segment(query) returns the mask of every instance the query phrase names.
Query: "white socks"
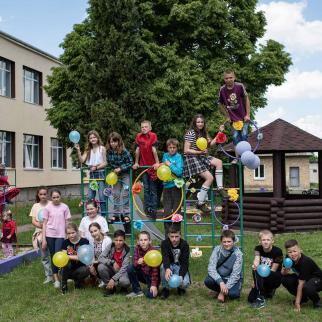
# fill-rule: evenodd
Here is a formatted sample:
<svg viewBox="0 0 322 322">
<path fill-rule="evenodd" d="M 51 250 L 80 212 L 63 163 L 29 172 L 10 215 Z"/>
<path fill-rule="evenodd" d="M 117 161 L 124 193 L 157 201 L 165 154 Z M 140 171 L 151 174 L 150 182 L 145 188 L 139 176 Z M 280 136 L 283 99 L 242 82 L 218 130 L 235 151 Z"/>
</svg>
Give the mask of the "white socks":
<svg viewBox="0 0 322 322">
<path fill-rule="evenodd" d="M 208 191 L 210 187 L 205 186 L 203 185 L 197 195 L 198 201 L 200 203 L 204 203 L 206 201 L 208 193 Z"/>
<path fill-rule="evenodd" d="M 221 189 L 223 188 L 223 171 L 221 168 L 220 170 L 216 170 L 215 173 L 215 175 L 217 186 L 220 190 Z"/>
</svg>

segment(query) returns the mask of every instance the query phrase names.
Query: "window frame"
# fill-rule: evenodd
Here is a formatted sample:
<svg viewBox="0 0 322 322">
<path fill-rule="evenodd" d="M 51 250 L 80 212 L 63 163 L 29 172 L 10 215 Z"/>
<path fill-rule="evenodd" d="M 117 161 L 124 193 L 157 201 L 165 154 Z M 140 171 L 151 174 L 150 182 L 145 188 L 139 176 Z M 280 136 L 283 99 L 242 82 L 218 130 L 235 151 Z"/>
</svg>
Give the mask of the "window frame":
<svg viewBox="0 0 322 322">
<path fill-rule="evenodd" d="M 14 168 L 15 166 L 15 133 L 13 132 L 8 131 L 0 130 L 0 142 L 1 142 L 0 146 L 2 158 L 0 158 L 0 163 L 5 163 L 5 164 L 7 168 Z M 9 150 L 10 158 L 10 164 L 8 164 L 4 162 L 5 160 L 3 159 L 5 154 L 6 149 L 5 146 L 9 143 L 10 145 L 10 152 Z M 10 135 L 10 141 L 6 140 L 4 145 L 4 143 L 1 133 L 5 133 Z"/>
<path fill-rule="evenodd" d="M 39 170 L 43 169 L 43 137 L 41 136 L 30 134 L 24 133 L 23 136 L 23 169 L 26 170 Z M 32 166 L 28 167 L 26 165 L 26 146 L 28 145 L 32 147 L 31 151 L 32 155 L 31 154 L 32 160 L 31 159 Z M 34 148 L 32 148 L 36 146 L 38 146 L 38 166 L 34 166 Z M 26 140 L 26 136 L 30 136 L 34 139 L 34 138 L 38 138 L 38 143 L 34 143 L 34 141 L 31 143 L 27 143 Z"/>
<path fill-rule="evenodd" d="M 59 142 L 59 139 L 51 137 L 50 147 L 51 163 L 51 169 L 56 170 L 61 170 L 66 169 L 66 150 L 64 147 L 64 146 L 60 140 Z M 61 161 L 62 166 L 54 166 L 53 164 L 54 158 L 53 160 L 53 155 L 55 152 L 58 165 L 60 163 L 59 160 L 60 153 L 59 155 L 59 150 L 63 151 L 61 153 L 62 160 Z M 53 143 L 54 139 L 57 143 L 57 145 L 53 145 Z"/>
<path fill-rule="evenodd" d="M 3 94 L 2 91 L 1 87 L 0 89 L 0 96 L 10 98 L 15 98 L 15 62 L 12 61 L 2 56 L 0 56 L 0 61 L 2 61 L 10 65 L 10 70 L 5 70 L 0 67 L 0 70 L 4 70 L 4 71 L 9 73 L 9 78 L 8 82 L 10 89 L 9 88 L 9 93 Z"/>
<path fill-rule="evenodd" d="M 23 66 L 23 98 L 24 102 L 35 105 L 43 105 L 43 101 L 42 80 L 42 73 L 26 66 Z M 36 100 L 36 95 L 34 92 L 33 95 L 33 99 L 31 100 L 26 99 L 26 81 L 31 82 L 32 86 L 31 87 L 34 91 L 35 86 L 35 82 L 37 82 L 37 87 L 36 87 L 38 91 L 37 99 Z M 38 76 L 38 80 L 34 77 L 28 77 L 26 76 L 26 72 L 33 73 L 33 74 Z M 30 93 L 30 97 L 31 95 L 32 93 Z"/>
<path fill-rule="evenodd" d="M 254 170 L 254 180 L 265 180 L 266 178 L 265 168 L 265 164 L 261 164 L 255 169 Z M 263 176 L 259 175 L 261 174 L 261 169 L 260 171 L 261 166 L 263 169 Z M 256 176 L 256 171 L 258 171 L 258 173 Z"/>
</svg>

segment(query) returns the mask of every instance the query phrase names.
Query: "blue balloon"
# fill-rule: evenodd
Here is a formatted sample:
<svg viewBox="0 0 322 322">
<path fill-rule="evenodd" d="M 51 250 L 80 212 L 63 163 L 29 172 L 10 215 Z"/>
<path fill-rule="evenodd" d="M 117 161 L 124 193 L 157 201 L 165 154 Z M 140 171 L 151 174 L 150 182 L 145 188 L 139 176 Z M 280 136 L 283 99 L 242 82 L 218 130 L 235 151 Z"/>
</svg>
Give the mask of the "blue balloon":
<svg viewBox="0 0 322 322">
<path fill-rule="evenodd" d="M 251 145 L 246 141 L 240 141 L 236 146 L 236 153 L 241 156 L 244 152 L 249 151 L 251 151 Z"/>
<path fill-rule="evenodd" d="M 177 288 L 179 287 L 181 283 L 181 279 L 179 275 L 175 274 L 172 274 L 168 282 L 170 288 Z"/>
<path fill-rule="evenodd" d="M 254 163 L 255 161 L 255 154 L 251 151 L 245 151 L 241 156 L 241 160 L 242 164 L 246 166 L 247 167 L 248 167 Z"/>
<path fill-rule="evenodd" d="M 77 144 L 80 140 L 80 133 L 77 131 L 74 130 L 70 132 L 69 135 L 69 139 L 72 143 Z"/>
<path fill-rule="evenodd" d="M 43 209 L 40 209 L 37 215 L 37 219 L 39 222 L 43 222 Z"/>
<path fill-rule="evenodd" d="M 283 262 L 283 266 L 286 268 L 291 268 L 293 266 L 293 262 L 291 258 L 287 257 L 285 258 L 284 258 Z"/>
<path fill-rule="evenodd" d="M 269 266 L 264 264 L 259 264 L 261 265 L 258 265 L 257 269 L 257 273 L 262 277 L 268 277 L 270 275 L 271 271 L 270 267 Z"/>
<path fill-rule="evenodd" d="M 78 248 L 77 253 L 77 254 L 79 261 L 86 265 L 89 265 L 93 263 L 94 257 L 94 249 L 92 245 L 86 244 L 88 245 L 83 245 Z"/>
<path fill-rule="evenodd" d="M 260 164 L 260 159 L 256 154 L 255 157 L 253 161 L 254 162 L 252 162 L 246 166 L 250 169 L 254 169 L 253 170 L 258 168 Z"/>
</svg>

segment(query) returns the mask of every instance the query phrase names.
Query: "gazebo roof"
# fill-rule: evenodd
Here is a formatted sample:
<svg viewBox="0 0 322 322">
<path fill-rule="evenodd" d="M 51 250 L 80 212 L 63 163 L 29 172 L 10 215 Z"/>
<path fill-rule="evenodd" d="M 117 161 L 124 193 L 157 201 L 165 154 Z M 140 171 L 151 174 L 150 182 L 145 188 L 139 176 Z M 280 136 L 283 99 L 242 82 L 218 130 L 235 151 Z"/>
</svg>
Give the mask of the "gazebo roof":
<svg viewBox="0 0 322 322">
<path fill-rule="evenodd" d="M 279 151 L 290 152 L 309 152 L 322 151 L 322 139 L 319 138 L 297 127 L 296 126 L 281 119 L 276 119 L 276 120 L 268 124 L 260 129 L 260 131 L 263 135 L 263 138 L 260 142 L 259 149 L 258 147 L 257 152 L 267 152 Z M 257 130 L 249 135 L 249 139 L 248 140 L 252 147 L 255 147 L 257 142 Z M 232 143 L 225 146 L 225 150 L 232 150 L 233 148 Z"/>
</svg>

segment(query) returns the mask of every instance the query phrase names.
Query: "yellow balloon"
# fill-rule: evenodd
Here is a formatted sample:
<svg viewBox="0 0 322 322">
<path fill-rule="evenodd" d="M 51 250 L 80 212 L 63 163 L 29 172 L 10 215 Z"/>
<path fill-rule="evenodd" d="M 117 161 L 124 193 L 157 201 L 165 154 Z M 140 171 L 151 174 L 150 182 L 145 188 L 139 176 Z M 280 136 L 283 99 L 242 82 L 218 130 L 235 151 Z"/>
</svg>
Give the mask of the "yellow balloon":
<svg viewBox="0 0 322 322">
<path fill-rule="evenodd" d="M 53 264 L 57 267 L 61 268 L 66 266 L 67 265 L 69 261 L 69 257 L 68 256 L 65 252 L 61 251 L 55 253 L 52 260 L 53 260 Z"/>
<path fill-rule="evenodd" d="M 106 183 L 109 185 L 115 185 L 117 183 L 118 179 L 118 177 L 116 173 L 114 172 L 110 172 L 106 177 Z"/>
<path fill-rule="evenodd" d="M 161 251 L 155 250 L 151 250 L 145 254 L 144 259 L 145 264 L 146 264 L 151 267 L 157 267 L 161 265 L 162 261 L 162 256 L 160 252 Z"/>
<path fill-rule="evenodd" d="M 207 140 L 205 139 L 207 138 L 201 137 L 197 139 L 196 144 L 198 148 L 202 151 L 203 151 L 207 148 L 208 144 Z"/>
<path fill-rule="evenodd" d="M 172 179 L 171 173 L 171 169 L 166 165 L 161 165 L 157 170 L 157 176 L 160 180 L 164 181 L 168 181 Z"/>
</svg>

